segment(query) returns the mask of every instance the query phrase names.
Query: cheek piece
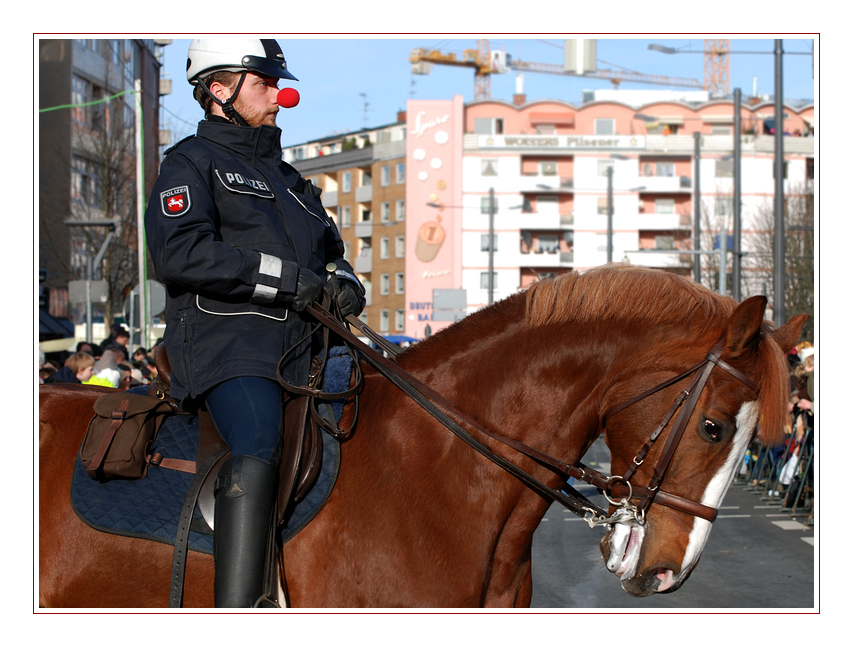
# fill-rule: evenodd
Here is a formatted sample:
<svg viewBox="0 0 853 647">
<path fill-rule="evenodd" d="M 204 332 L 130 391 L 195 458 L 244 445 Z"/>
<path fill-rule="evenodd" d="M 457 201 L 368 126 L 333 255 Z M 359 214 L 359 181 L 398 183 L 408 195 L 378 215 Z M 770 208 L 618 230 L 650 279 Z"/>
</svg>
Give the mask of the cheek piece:
<svg viewBox="0 0 853 647">
<path fill-rule="evenodd" d="M 277 94 L 277 103 L 284 108 L 291 108 L 296 106 L 300 100 L 300 96 L 297 90 L 290 88 L 284 88 Z"/>
</svg>

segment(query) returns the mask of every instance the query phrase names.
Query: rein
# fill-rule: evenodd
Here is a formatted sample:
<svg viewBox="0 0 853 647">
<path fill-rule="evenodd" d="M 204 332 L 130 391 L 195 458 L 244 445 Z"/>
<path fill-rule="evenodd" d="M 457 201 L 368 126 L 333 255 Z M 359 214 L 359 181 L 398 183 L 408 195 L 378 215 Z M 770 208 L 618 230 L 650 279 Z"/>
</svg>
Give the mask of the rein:
<svg viewBox="0 0 853 647">
<path fill-rule="evenodd" d="M 725 343 L 725 334 L 702 362 L 681 374 L 662 383 L 607 411 L 604 416 L 604 423 L 618 413 L 649 396 L 696 373 L 686 389 L 680 392 L 672 406 L 633 460 L 624 476 L 607 476 L 582 464 L 570 465 L 547 455 L 518 441 L 486 429 L 442 396 L 357 338 L 338 317 L 313 303 L 306 310 L 322 325 L 342 338 L 347 346 L 357 349 L 362 357 L 381 374 L 410 397 L 430 415 L 471 447 L 545 497 L 558 502 L 571 512 L 583 518 L 592 527 L 620 522 L 644 525 L 645 515 L 652 501 L 712 522 L 718 516 L 715 508 L 660 490 L 660 485 L 703 389 L 714 367 L 718 366 L 757 392 L 756 383 L 720 359 Z M 560 491 L 549 487 L 519 467 L 495 453 L 486 445 L 472 436 L 459 422 L 464 423 L 478 432 L 525 455 L 558 474 L 566 481 L 573 477 L 597 488 L 616 509 L 612 516 L 565 483 Z M 646 487 L 633 485 L 631 481 L 658 437 L 685 402 L 665 445 L 651 481 Z M 391 355 L 396 356 L 400 351 L 356 318 L 349 315 L 346 320 Z M 308 389 L 309 394 L 326 400 L 341 399 L 357 391 L 360 384 L 360 373 L 356 385 L 343 394 L 328 394 L 315 389 Z M 635 498 L 641 499 L 638 507 L 630 502 Z M 285 389 L 293 388 L 279 379 Z"/>
</svg>

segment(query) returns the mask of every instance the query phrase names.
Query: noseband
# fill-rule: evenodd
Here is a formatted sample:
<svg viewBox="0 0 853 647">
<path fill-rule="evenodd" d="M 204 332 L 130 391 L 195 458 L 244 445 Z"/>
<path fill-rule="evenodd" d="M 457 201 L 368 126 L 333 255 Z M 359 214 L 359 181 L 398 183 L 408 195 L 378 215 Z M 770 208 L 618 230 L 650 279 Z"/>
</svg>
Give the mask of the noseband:
<svg viewBox="0 0 853 647">
<path fill-rule="evenodd" d="M 625 475 L 608 477 L 582 464 L 569 465 L 518 441 L 486 429 L 442 396 L 401 369 L 396 363 L 373 350 L 352 333 L 340 318 L 312 304 L 307 309 L 320 323 L 338 334 L 347 345 L 359 351 L 359 355 L 416 402 L 429 414 L 474 449 L 545 497 L 558 502 L 575 514 L 584 518 L 591 527 L 621 522 L 643 524 L 647 510 L 653 501 L 712 522 L 718 516 L 715 508 L 659 490 L 662 481 L 713 368 L 717 366 L 729 373 L 757 394 L 758 386 L 745 375 L 720 359 L 726 338 L 725 333 L 704 360 L 690 369 L 608 410 L 603 418 L 605 428 L 608 419 L 641 400 L 696 373 L 686 388 L 679 393 L 670 409 L 633 460 Z M 597 487 L 617 510 L 611 516 L 567 484 L 555 489 L 546 485 L 511 462 L 498 455 L 459 424 L 460 422 L 486 436 L 516 450 L 560 475 L 566 483 L 571 477 Z M 645 488 L 631 483 L 655 441 L 679 409 L 681 409 L 672 431 L 669 435 L 650 482 Z M 393 356 L 399 350 L 388 346 L 384 339 L 353 316 L 348 316 L 345 320 Z M 317 391 L 314 396 L 341 398 L 346 394 L 327 394 Z M 639 497 L 639 507 L 630 502 Z"/>
</svg>

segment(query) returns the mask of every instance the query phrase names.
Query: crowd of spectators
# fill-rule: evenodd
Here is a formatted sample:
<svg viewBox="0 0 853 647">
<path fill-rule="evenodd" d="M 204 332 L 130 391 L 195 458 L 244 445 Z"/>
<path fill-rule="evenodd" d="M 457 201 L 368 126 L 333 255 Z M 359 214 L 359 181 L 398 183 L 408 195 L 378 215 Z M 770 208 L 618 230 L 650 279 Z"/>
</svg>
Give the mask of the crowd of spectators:
<svg viewBox="0 0 853 647">
<path fill-rule="evenodd" d="M 750 489 L 771 499 L 784 503 L 784 508 L 795 508 L 808 511 L 814 508 L 814 477 L 813 462 L 816 433 L 815 419 L 818 407 L 815 392 L 815 375 L 816 349 L 810 341 L 802 341 L 787 354 L 790 375 L 789 420 L 783 444 L 778 446 L 763 446 L 759 436 L 748 450 L 738 476 L 747 480 Z M 813 511 L 806 523 L 813 523 Z"/>
<path fill-rule="evenodd" d="M 64 383 L 93 384 L 126 390 L 134 387 L 148 384 L 156 378 L 157 370 L 153 355 L 153 351 L 140 347 L 131 353 L 129 347 L 130 337 L 127 331 L 119 324 L 115 324 L 109 337 L 99 344 L 79 341 L 74 351 L 63 362 L 47 360 L 43 352 L 39 349 L 38 380 L 40 384 Z"/>
</svg>

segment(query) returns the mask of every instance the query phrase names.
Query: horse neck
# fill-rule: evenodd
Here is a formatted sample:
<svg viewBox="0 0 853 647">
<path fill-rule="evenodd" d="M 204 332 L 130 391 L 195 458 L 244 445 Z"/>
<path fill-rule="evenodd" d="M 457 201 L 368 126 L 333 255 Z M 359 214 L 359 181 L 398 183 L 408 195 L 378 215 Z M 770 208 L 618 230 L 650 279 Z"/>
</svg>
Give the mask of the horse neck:
<svg viewBox="0 0 853 647">
<path fill-rule="evenodd" d="M 517 440 L 566 462 L 577 461 L 597 437 L 599 412 L 597 402 L 601 391 L 600 384 L 608 368 L 599 361 L 598 350 L 587 342 L 587 336 L 576 326 L 547 326 L 531 329 L 520 318 L 503 318 L 503 325 L 478 325 L 459 328 L 458 333 L 424 347 L 404 358 L 404 367 L 432 387 L 489 430 Z"/>
</svg>

